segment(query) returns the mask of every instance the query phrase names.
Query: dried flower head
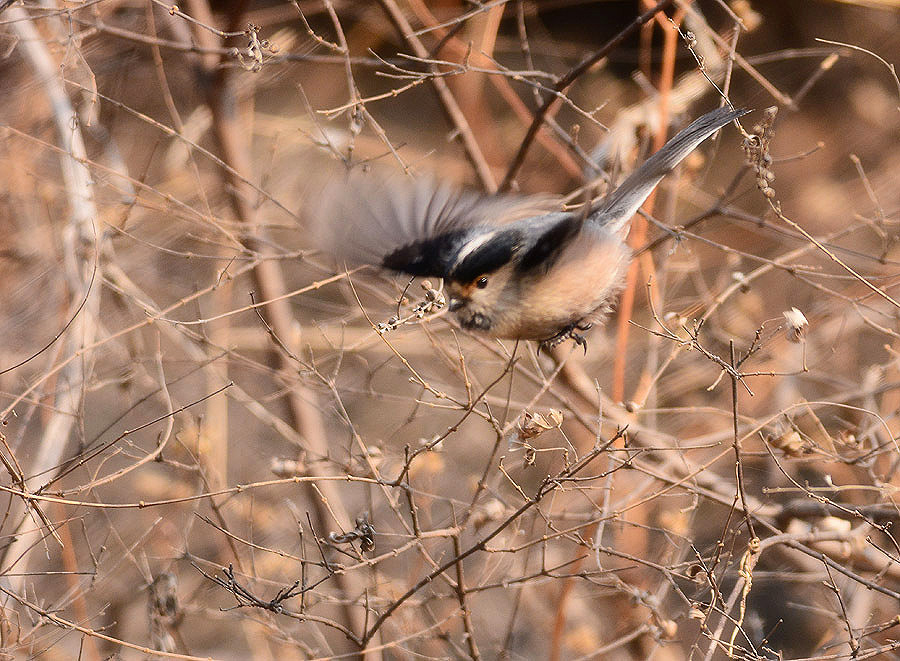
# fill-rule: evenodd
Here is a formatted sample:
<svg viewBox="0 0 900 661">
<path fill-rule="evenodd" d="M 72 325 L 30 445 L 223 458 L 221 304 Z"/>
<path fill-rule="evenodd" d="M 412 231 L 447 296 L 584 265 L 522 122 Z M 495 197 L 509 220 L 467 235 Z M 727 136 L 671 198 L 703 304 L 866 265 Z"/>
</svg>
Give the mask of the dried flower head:
<svg viewBox="0 0 900 661">
<path fill-rule="evenodd" d="M 520 440 L 525 441 L 534 438 L 548 430 L 559 428 L 563 420 L 563 416 L 561 412 L 555 409 L 549 409 L 545 415 L 540 413 L 525 412 L 518 426 Z"/>
<path fill-rule="evenodd" d="M 748 161 L 756 173 L 758 187 L 765 197 L 772 199 L 777 195 L 771 185 L 774 181 L 776 175 L 770 168 L 772 161 L 769 151 L 770 147 L 770 142 L 774 134 L 774 122 L 778 111 L 777 107 L 770 107 L 764 111 L 762 120 L 753 127 L 753 134 L 748 134 L 743 143 L 743 147 Z"/>
</svg>

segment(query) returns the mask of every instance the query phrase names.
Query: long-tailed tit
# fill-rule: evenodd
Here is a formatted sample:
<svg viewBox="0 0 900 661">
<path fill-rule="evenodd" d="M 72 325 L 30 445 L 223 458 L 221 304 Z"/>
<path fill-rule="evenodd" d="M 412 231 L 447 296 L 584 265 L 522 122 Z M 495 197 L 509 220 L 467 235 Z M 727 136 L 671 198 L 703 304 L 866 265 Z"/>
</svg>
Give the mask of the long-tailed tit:
<svg viewBox="0 0 900 661">
<path fill-rule="evenodd" d="M 624 240 L 630 220 L 662 178 L 709 136 L 748 111 L 721 107 L 698 118 L 643 163 L 619 187 L 597 202 L 569 211 L 560 210 L 559 202 L 545 197 L 493 196 L 461 191 L 428 179 L 396 181 L 365 173 L 354 173 L 330 182 L 310 210 L 317 220 L 312 229 L 320 246 L 349 266 L 369 264 L 411 275 L 443 278 L 449 295 L 449 307 L 464 328 L 500 338 L 537 340 L 549 347 L 569 338 L 584 346 L 582 332 L 604 317 L 621 285 L 631 254 Z"/>
</svg>

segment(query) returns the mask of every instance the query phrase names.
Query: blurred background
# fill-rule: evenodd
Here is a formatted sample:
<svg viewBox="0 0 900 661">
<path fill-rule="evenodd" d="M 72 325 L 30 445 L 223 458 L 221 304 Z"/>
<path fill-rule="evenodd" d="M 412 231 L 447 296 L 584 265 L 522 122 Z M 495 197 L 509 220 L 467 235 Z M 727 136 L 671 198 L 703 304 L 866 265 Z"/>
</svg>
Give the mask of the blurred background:
<svg viewBox="0 0 900 661">
<path fill-rule="evenodd" d="M 900 393 L 900 81 L 900 5 L 893 0 L 843 1 L 332 0 L 291 2 L 128 0 L 0 1 L 0 286 L 0 463 L 0 644 L 4 658 L 435 659 L 573 659 L 866 658 L 897 655 L 900 548 L 895 535 Z M 322 173 L 374 166 L 484 192 L 562 195 L 575 205 L 608 189 L 681 127 L 725 101 L 755 111 L 705 144 L 665 181 L 633 223 L 630 240 L 636 256 L 625 290 L 605 325 L 589 331 L 587 352 L 568 344 L 540 354 L 533 343 L 498 342 L 462 331 L 440 305 L 439 284 L 365 270 L 347 273 L 318 251 L 308 223 Z"/>
</svg>

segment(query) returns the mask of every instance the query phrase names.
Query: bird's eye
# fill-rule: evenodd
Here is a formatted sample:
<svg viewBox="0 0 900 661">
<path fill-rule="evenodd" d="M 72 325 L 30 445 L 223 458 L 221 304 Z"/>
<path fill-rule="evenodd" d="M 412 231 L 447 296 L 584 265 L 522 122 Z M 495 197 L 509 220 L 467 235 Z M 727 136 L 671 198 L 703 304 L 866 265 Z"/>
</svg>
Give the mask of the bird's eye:
<svg viewBox="0 0 900 661">
<path fill-rule="evenodd" d="M 488 278 L 486 276 L 482 276 L 476 281 L 476 285 L 479 289 L 483 289 L 487 286 L 488 282 Z"/>
</svg>

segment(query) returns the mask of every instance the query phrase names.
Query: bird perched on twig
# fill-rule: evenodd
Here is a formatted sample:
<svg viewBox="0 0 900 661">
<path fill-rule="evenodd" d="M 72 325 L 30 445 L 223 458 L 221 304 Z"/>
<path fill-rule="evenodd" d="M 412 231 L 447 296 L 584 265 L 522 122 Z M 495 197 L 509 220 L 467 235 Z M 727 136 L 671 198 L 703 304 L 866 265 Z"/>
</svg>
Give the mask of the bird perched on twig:
<svg viewBox="0 0 900 661">
<path fill-rule="evenodd" d="M 415 276 L 443 277 L 449 296 L 449 307 L 464 328 L 499 338 L 538 340 L 543 347 L 552 347 L 569 338 L 586 347 L 582 333 L 603 318 L 621 285 L 631 254 L 624 241 L 631 218 L 663 177 L 709 136 L 748 111 L 722 107 L 700 117 L 666 143 L 605 198 L 576 210 L 562 211 L 558 202 L 545 196 L 489 196 L 460 190 L 426 179 L 387 180 L 374 174 L 355 172 L 331 181 L 310 210 L 316 220 L 313 230 L 320 246 L 348 266 L 368 264 Z"/>
</svg>

